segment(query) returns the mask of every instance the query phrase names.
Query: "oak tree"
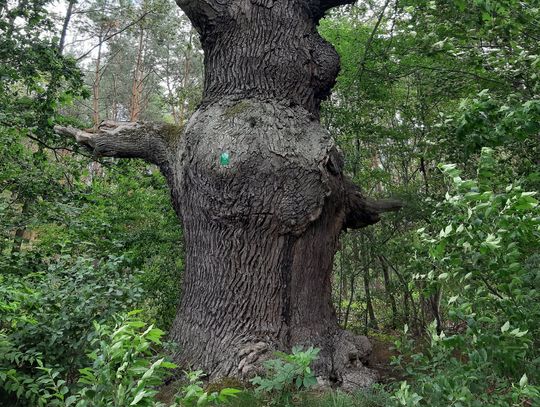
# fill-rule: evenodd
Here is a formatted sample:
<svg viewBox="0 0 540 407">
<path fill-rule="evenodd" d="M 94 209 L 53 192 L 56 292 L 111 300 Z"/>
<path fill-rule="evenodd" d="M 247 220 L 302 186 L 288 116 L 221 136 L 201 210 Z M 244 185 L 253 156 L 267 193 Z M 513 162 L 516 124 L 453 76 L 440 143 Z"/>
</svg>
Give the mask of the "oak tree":
<svg viewBox="0 0 540 407">
<path fill-rule="evenodd" d="M 329 8 L 353 2 L 349 0 L 176 0 L 199 34 L 204 52 L 205 75 L 203 101 L 183 130 L 167 124 L 105 122 L 93 133 L 57 126 L 57 132 L 74 137 L 97 155 L 144 159 L 159 166 L 168 181 L 174 207 L 183 225 L 185 238 L 186 262 L 181 303 L 170 334 L 180 347 L 175 360 L 204 369 L 212 377 L 251 375 L 272 350 L 288 350 L 294 345 L 313 345 L 323 349 L 314 369 L 322 378 L 347 385 L 366 386 L 373 382 L 373 374 L 362 365 L 370 350 L 369 341 L 339 328 L 331 300 L 331 278 L 333 259 L 340 233 L 349 228 L 360 228 L 377 222 L 381 212 L 399 209 L 400 204 L 391 200 L 375 201 L 366 197 L 343 173 L 343 157 L 330 135 L 319 123 L 319 105 L 329 94 L 339 70 L 339 58 L 332 46 L 319 36 L 316 25 Z"/>
</svg>

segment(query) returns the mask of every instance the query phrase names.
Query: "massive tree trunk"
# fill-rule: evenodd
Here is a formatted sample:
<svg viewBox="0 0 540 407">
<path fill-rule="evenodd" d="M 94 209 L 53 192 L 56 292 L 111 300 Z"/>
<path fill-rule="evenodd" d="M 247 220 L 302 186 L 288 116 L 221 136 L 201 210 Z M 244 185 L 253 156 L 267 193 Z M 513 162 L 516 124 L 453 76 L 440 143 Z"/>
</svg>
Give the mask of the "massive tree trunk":
<svg viewBox="0 0 540 407">
<path fill-rule="evenodd" d="M 314 369 L 323 378 L 353 386 L 368 386 L 373 380 L 373 374 L 361 364 L 371 349 L 368 340 L 340 330 L 331 301 L 331 278 L 333 259 L 340 232 L 345 229 L 363 227 L 378 221 L 380 212 L 397 208 L 396 202 L 375 202 L 362 196 L 361 191 L 343 176 L 342 155 L 327 131 L 319 123 L 319 104 L 329 93 L 339 69 L 338 54 L 317 33 L 316 24 L 327 9 L 351 0 L 177 0 L 199 33 L 205 54 L 205 85 L 203 102 L 187 124 L 182 137 L 173 127 L 141 123 L 116 124 L 106 123 L 94 134 L 58 127 L 59 132 L 73 135 L 97 154 L 121 157 L 141 157 L 160 166 L 170 185 L 173 203 L 185 230 L 186 264 L 181 304 L 170 334 L 179 345 L 178 362 L 201 368 L 213 378 L 224 376 L 246 377 L 254 373 L 263 359 L 271 355 L 272 350 L 289 350 L 294 345 L 313 345 L 323 349 Z"/>
</svg>

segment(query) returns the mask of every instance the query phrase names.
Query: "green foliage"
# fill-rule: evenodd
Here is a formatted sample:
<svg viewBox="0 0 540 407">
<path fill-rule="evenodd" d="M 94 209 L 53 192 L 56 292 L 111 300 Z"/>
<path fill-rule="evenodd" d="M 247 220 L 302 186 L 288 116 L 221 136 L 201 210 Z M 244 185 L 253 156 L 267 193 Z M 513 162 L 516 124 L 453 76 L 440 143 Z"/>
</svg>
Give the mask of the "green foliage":
<svg viewBox="0 0 540 407">
<path fill-rule="evenodd" d="M 526 373 L 516 379 L 507 378 L 493 371 L 494 366 L 499 362 L 490 358 L 487 348 L 483 348 L 475 342 L 469 350 L 464 344 L 455 344 L 461 340 L 467 340 L 466 336 L 459 338 L 457 334 L 447 338 L 444 333 L 437 334 L 435 324 L 429 326 L 430 343 L 427 349 L 422 352 L 414 351 L 414 341 L 405 337 L 396 344 L 398 349 L 402 353 L 395 363 L 401 363 L 408 374 L 408 380 L 402 382 L 393 394 L 392 399 L 402 406 L 413 406 L 420 405 L 425 406 L 442 405 L 471 406 L 522 406 L 540 398 L 540 392 L 538 386 L 528 384 L 528 377 Z M 501 347 L 509 346 L 502 342 Z M 400 358 L 406 355 L 406 360 Z"/>
<path fill-rule="evenodd" d="M 415 393 L 411 393 L 410 386 L 406 381 L 402 381 L 398 389 L 394 393 L 391 399 L 396 401 L 398 405 L 410 407 L 411 406 L 417 406 L 422 399 L 422 397 Z"/>
<path fill-rule="evenodd" d="M 178 226 L 178 220 L 171 206 L 169 193 L 163 176 L 155 169 L 140 161 L 122 161 L 103 168 L 101 177 L 94 175 L 91 184 L 79 183 L 80 194 L 67 205 L 62 205 L 58 210 L 60 215 L 54 221 L 46 224 L 39 228 L 39 241 L 34 248 L 43 256 L 50 256 L 57 252 L 76 252 L 82 255 L 100 257 L 108 256 L 122 257 L 129 261 L 130 268 L 142 271 L 136 274 L 146 294 L 144 298 L 144 310 L 146 318 L 167 329 L 173 320 L 179 297 L 183 261 L 182 230 Z M 62 217 L 64 211 L 75 212 Z M 84 176 L 92 176 L 85 171 Z"/>
<path fill-rule="evenodd" d="M 17 281 L 6 283 L 6 278 L 0 275 L 0 382 L 0 388 L 9 393 L 28 399 L 36 399 L 39 394 L 39 386 L 34 377 L 19 368 L 23 366 L 39 364 L 40 353 L 21 350 L 18 343 L 13 340 L 10 335 L 16 329 L 19 324 L 34 323 L 33 317 L 24 311 L 24 304 L 32 301 L 36 293 L 23 281 Z"/>
<path fill-rule="evenodd" d="M 74 97 L 87 94 L 82 85 L 82 77 L 75 60 L 62 56 L 58 47 L 58 38 L 54 36 L 54 27 L 47 10 L 50 0 L 41 0 L 30 2 L 3 2 L 0 11 L 0 78 L 0 130 L 9 134 L 20 133 L 24 135 L 30 133 L 42 137 L 42 141 L 52 137 L 51 130 L 56 110 L 60 104 L 68 102 Z"/>
<path fill-rule="evenodd" d="M 225 387 L 218 391 L 207 392 L 202 388 L 203 382 L 200 378 L 205 374 L 200 370 L 195 371 L 185 372 L 189 383 L 183 387 L 182 387 L 180 392 L 175 398 L 175 402 L 180 406 L 203 406 L 229 404 L 243 391 L 235 388 Z"/>
<path fill-rule="evenodd" d="M 51 130 L 57 121 L 75 121 L 60 117 L 58 112 L 79 98 L 88 95 L 75 60 L 62 54 L 58 47 L 57 29 L 47 10 L 52 2 L 45 0 L 36 2 L 9 2 L 0 4 L 0 160 L 0 274 L 1 311 L 0 316 L 0 404 L 14 402 L 13 395 L 34 405 L 61 403 L 66 386 L 72 388 L 81 368 L 88 363 L 87 351 L 95 334 L 91 321 L 107 326 L 114 314 L 144 306 L 146 316 L 166 327 L 171 323 L 178 300 L 182 256 L 179 230 L 163 178 L 153 169 L 139 163 L 118 163 L 112 160 L 96 165 L 69 152 L 71 141 L 61 140 Z"/>
<path fill-rule="evenodd" d="M 84 352 L 91 337 L 93 319 L 102 323 L 110 320 L 113 314 L 133 308 L 141 299 L 143 291 L 123 259 L 112 257 L 100 263 L 90 259 L 78 259 L 74 261 L 67 257 L 51 265 L 46 272 L 25 276 L 24 281 L 28 284 L 32 284 L 35 295 L 20 305 L 22 311 L 32 316 L 32 321 L 28 322 L 19 321 L 9 337 L 30 351 L 42 354 L 48 364 L 63 366 L 69 373 L 75 370 L 86 360 Z"/>
<path fill-rule="evenodd" d="M 291 355 L 280 352 L 275 352 L 278 358 L 269 360 L 263 363 L 266 372 L 265 377 L 257 376 L 251 379 L 251 383 L 257 386 L 256 391 L 258 394 L 267 393 L 278 397 L 278 403 L 288 403 L 292 396 L 294 390 L 310 389 L 317 384 L 316 378 L 311 371 L 310 364 L 316 359 L 321 349 L 310 347 L 304 351 L 302 347 L 293 347 Z"/>
<path fill-rule="evenodd" d="M 44 151 L 45 147 L 56 147 L 59 143 L 58 137 L 53 134 L 52 129 L 57 119 L 57 111 L 60 106 L 68 104 L 72 99 L 88 94 L 82 85 L 83 79 L 75 60 L 62 55 L 58 47 L 58 39 L 54 34 L 54 26 L 46 8 L 53 2 L 47 0 L 38 1 L 4 2 L 0 5 L 0 189 L 0 252 L 4 253 L 12 248 L 14 254 L 18 252 L 23 232 L 23 226 L 30 223 L 37 217 L 40 200 L 59 197 L 64 188 L 65 174 L 59 166 L 52 165 L 47 161 L 48 157 Z M 14 238 L 9 234 L 12 230 L 20 231 Z"/>
<path fill-rule="evenodd" d="M 518 178 L 504 188 L 503 179 L 497 171 L 497 162 L 494 150 L 483 148 L 476 180 L 463 180 L 455 165 L 445 165 L 440 167 L 451 183 L 445 201 L 440 203 L 432 218 L 430 227 L 419 229 L 420 240 L 413 261 L 419 269 L 428 264 L 432 266 L 431 270 L 415 274 L 414 278 L 423 282 L 427 292 L 436 288 L 446 293 L 448 318 L 456 325 L 449 335 L 437 331 L 435 323 L 429 326 L 430 344 L 424 352 L 416 352 L 410 339 L 403 339 L 396 344 L 406 358 L 400 357 L 394 361 L 410 375 L 411 381 L 402 385 L 395 395 L 402 405 L 451 405 L 492 406 L 521 405 L 540 396 L 538 338 L 540 331 L 540 308 L 532 305 L 540 303 L 538 272 L 538 253 L 540 238 L 540 208 L 534 192 L 523 191 Z"/>
<path fill-rule="evenodd" d="M 51 265 L 43 272 L 29 274 L 23 277 L 7 274 L 0 279 L 0 290 L 2 294 L 0 320 L 0 384 L 7 392 L 16 394 L 20 397 L 24 393 L 27 399 L 34 400 L 38 396 L 39 384 L 44 380 L 43 365 L 54 368 L 54 374 L 62 373 L 62 378 L 70 384 L 74 381 L 78 370 L 88 362 L 86 353 L 95 334 L 91 321 L 98 321 L 103 324 L 111 321 L 114 314 L 127 311 L 140 301 L 143 292 L 139 283 L 129 269 L 124 259 L 111 257 L 105 261 L 99 262 L 84 258 L 72 259 L 68 256 L 64 256 Z"/>
<path fill-rule="evenodd" d="M 93 362 L 91 366 L 81 369 L 79 383 L 85 386 L 74 397 L 79 400 L 76 405 L 80 407 L 87 406 L 103 407 L 112 405 L 117 406 L 155 406 L 154 397 L 157 392 L 154 387 L 159 385 L 171 369 L 177 366 L 167 361 L 162 357 L 155 360 L 153 348 L 161 345 L 161 338 L 165 333 L 152 325 L 148 326 L 135 316 L 141 311 L 133 311 L 118 319 L 115 326 L 101 325 L 95 321 L 95 337 L 92 342 L 93 351 L 89 355 Z"/>
<path fill-rule="evenodd" d="M 342 69 L 332 100 L 324 106 L 323 117 L 345 153 L 347 174 L 375 194 L 402 196 L 407 206 L 394 217 L 388 217 L 376 226 L 344 237 L 336 260 L 335 299 L 342 325 L 367 333 L 378 328 L 391 331 L 405 322 L 410 328 L 408 340 L 399 343 L 402 354 L 395 360 L 408 376 L 408 380 L 394 389 L 394 402 L 401 405 L 534 405 L 538 398 L 538 329 L 540 308 L 538 294 L 539 211 L 538 206 L 538 122 L 539 51 L 538 1 L 451 1 L 411 0 L 361 4 L 322 22 L 320 30 L 341 54 Z M 433 319 L 438 323 L 430 328 L 428 345 L 421 338 Z M 438 162 L 456 162 L 439 169 Z"/>
<path fill-rule="evenodd" d="M 131 272 L 142 284 L 147 293 L 144 300 L 146 316 L 167 328 L 172 321 L 177 303 L 183 263 L 181 235 L 164 180 L 155 168 L 139 162 L 128 163 L 111 160 L 97 164 L 71 153 L 78 152 L 72 141 L 61 139 L 51 131 L 56 122 L 79 122 L 74 118 L 62 118 L 58 112 L 88 94 L 83 85 L 83 79 L 75 60 L 63 54 L 58 46 L 58 28 L 49 12 L 50 0 L 33 2 L 10 2 L 0 5 L 1 50 L 0 55 L 0 120 L 0 271 L 24 276 L 28 273 L 45 273 L 62 256 L 83 257 L 99 263 L 107 262 L 108 257 L 123 258 L 130 263 Z M 161 1 L 161 15 L 166 12 L 165 2 Z"/>
<path fill-rule="evenodd" d="M 158 353 L 164 344 L 160 341 L 165 333 L 152 325 L 148 325 L 137 316 L 143 311 L 137 310 L 114 317 L 114 322 L 103 323 L 93 322 L 93 330 L 82 338 L 91 338 L 86 344 L 82 344 L 89 352 L 87 360 L 91 364 L 78 370 L 78 381 L 74 383 L 66 380 L 66 374 L 61 367 L 53 368 L 45 366 L 42 360 L 44 354 L 34 351 L 21 351 L 2 330 L 0 334 L 0 388 L 15 395 L 19 399 L 40 406 L 84 407 L 131 406 L 166 406 L 156 400 L 157 389 L 177 366 Z M 209 392 L 204 390 L 200 379 L 203 375 L 202 370 L 186 373 L 189 383 L 181 388 L 171 407 L 180 406 L 204 406 L 229 404 L 242 390 L 227 387 L 217 391 Z M 27 319 L 20 316 L 17 299 L 23 299 L 33 294 L 32 289 L 19 285 L 9 286 L 10 299 L 0 302 L 0 307 L 18 318 L 6 317 L 1 322 L 9 321 L 14 326 Z"/>
<path fill-rule="evenodd" d="M 392 404 L 389 394 L 382 388 L 376 385 L 374 388 L 368 390 L 363 389 L 351 394 L 338 391 L 331 391 L 321 395 L 308 395 L 298 404 L 302 406 L 319 407 L 388 407 Z"/>
</svg>

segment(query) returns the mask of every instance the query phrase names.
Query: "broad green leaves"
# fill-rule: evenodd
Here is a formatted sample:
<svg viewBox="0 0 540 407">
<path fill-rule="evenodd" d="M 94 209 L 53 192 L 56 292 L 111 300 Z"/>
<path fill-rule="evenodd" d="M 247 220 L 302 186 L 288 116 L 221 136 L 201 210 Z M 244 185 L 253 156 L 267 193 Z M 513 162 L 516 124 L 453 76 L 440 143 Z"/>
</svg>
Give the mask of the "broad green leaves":
<svg viewBox="0 0 540 407">
<path fill-rule="evenodd" d="M 414 354 L 410 339 L 404 338 L 399 343 L 400 350 L 410 356 L 413 362 L 404 367 L 414 379 L 408 382 L 413 390 L 422 397 L 421 405 L 445 405 L 457 401 L 462 405 L 506 405 L 540 396 L 537 386 L 528 384 L 526 377 L 538 377 L 538 350 L 534 344 L 540 331 L 540 292 L 537 288 L 537 259 L 540 242 L 540 208 L 533 192 L 524 191 L 520 185 L 524 179 L 514 179 L 512 185 L 501 185 L 502 176 L 499 171 L 500 152 L 485 147 L 481 152 L 477 179 L 463 180 L 457 165 L 445 165 L 439 166 L 449 182 L 445 201 L 439 204 L 428 227 L 417 230 L 424 246 L 419 246 L 415 255 L 420 264 L 432 266 L 431 271 L 418 277 L 429 287 L 435 287 L 449 296 L 446 311 L 451 322 L 464 326 L 460 331 L 449 329 L 448 334 L 436 332 L 434 324 L 427 330 L 432 339 L 430 350 Z M 402 387 L 394 394 L 403 403 L 413 403 L 413 393 Z M 396 359 L 396 363 L 402 363 L 402 359 Z"/>
<path fill-rule="evenodd" d="M 305 350 L 300 347 L 294 347 L 291 354 L 286 354 L 282 352 L 275 352 L 278 358 L 269 360 L 263 363 L 267 374 L 263 377 L 257 376 L 250 380 L 252 384 L 256 385 L 256 392 L 261 395 L 266 394 L 278 397 L 270 403 L 288 403 L 292 395 L 293 391 L 297 391 L 311 388 L 317 384 L 316 378 L 311 371 L 310 364 L 316 359 L 320 349 L 311 347 Z"/>
</svg>

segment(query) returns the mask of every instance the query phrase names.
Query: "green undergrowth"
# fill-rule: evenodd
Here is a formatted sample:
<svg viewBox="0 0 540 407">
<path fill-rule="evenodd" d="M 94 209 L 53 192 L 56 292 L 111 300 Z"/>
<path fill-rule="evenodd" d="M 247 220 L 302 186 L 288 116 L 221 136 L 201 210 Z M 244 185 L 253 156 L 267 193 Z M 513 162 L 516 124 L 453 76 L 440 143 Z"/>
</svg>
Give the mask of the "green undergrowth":
<svg viewBox="0 0 540 407">
<path fill-rule="evenodd" d="M 375 388 L 368 391 L 360 391 L 350 394 L 339 391 L 314 392 L 305 392 L 296 394 L 289 403 L 281 404 L 269 404 L 272 402 L 264 401 L 257 397 L 254 392 L 247 391 L 240 395 L 234 402 L 234 407 L 265 407 L 270 405 L 279 406 L 326 407 L 385 407 L 391 405 L 390 395 L 386 391 L 381 388 Z"/>
</svg>

